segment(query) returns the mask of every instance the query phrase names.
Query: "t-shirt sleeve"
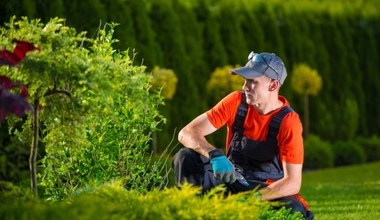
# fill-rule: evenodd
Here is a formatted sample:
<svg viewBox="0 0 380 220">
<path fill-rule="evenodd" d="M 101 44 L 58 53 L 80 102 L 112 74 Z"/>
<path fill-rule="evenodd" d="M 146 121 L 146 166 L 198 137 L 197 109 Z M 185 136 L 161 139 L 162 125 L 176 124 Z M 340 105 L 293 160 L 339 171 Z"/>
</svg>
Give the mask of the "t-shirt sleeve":
<svg viewBox="0 0 380 220">
<path fill-rule="evenodd" d="M 209 120 L 214 127 L 218 129 L 225 125 L 226 123 L 230 125 L 232 124 L 237 110 L 237 105 L 240 101 L 241 93 L 239 92 L 232 92 L 221 100 L 220 102 L 216 104 L 213 108 L 206 112 Z"/>
<path fill-rule="evenodd" d="M 302 133 L 302 125 L 298 115 L 296 112 L 291 112 L 285 116 L 281 124 L 278 136 L 278 140 L 280 140 L 279 144 L 280 148 L 280 155 L 281 161 L 294 164 L 302 164 L 304 159 L 304 149 Z"/>
</svg>

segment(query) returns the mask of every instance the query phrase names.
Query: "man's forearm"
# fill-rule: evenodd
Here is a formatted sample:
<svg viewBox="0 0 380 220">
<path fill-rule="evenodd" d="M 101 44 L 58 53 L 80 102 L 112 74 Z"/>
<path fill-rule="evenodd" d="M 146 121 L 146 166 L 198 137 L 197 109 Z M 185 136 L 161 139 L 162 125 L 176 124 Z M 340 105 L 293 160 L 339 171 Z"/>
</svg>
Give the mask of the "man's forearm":
<svg viewBox="0 0 380 220">
<path fill-rule="evenodd" d="M 280 180 L 275 182 L 264 188 L 259 191 L 260 192 L 262 196 L 262 200 L 272 200 L 280 198 L 297 194 L 299 191 L 299 187 L 297 183 L 294 183 L 290 180 L 286 178 Z"/>
<path fill-rule="evenodd" d="M 192 149 L 206 157 L 208 157 L 208 152 L 215 149 L 206 139 L 207 138 L 198 135 L 194 135 L 184 130 L 182 130 L 179 134 L 178 138 L 181 144 L 185 145 L 184 146 Z"/>
</svg>

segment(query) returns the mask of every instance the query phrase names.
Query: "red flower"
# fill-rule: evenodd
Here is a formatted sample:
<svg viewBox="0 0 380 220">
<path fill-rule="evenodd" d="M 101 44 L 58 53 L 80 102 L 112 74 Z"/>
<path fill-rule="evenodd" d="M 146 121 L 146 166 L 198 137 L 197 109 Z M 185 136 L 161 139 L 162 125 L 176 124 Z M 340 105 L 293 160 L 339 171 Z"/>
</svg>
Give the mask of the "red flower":
<svg viewBox="0 0 380 220">
<path fill-rule="evenodd" d="M 34 50 L 40 50 L 40 48 L 36 47 L 32 44 L 26 41 L 20 41 L 15 39 L 11 41 L 16 43 L 16 46 L 13 52 L 3 49 L 0 52 L 0 65 L 4 65 L 15 66 L 24 58 L 27 52 Z"/>
</svg>

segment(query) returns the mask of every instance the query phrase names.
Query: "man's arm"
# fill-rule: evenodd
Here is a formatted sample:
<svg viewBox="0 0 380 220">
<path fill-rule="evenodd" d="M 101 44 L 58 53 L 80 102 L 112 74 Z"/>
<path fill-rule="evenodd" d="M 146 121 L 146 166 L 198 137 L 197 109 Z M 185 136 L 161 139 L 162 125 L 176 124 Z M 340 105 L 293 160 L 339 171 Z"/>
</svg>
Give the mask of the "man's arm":
<svg viewBox="0 0 380 220">
<path fill-rule="evenodd" d="M 220 180 L 226 183 L 232 183 L 236 181 L 236 177 L 234 173 L 234 168 L 231 162 L 227 158 L 222 150 L 217 150 L 206 140 L 205 136 L 217 130 L 211 123 L 208 118 L 206 112 L 196 118 L 191 122 L 187 125 L 179 132 L 178 139 L 185 147 L 191 148 L 200 154 L 210 159 L 215 179 Z M 210 151 L 212 153 L 209 155 Z"/>
<path fill-rule="evenodd" d="M 178 138 L 179 142 L 183 144 L 186 147 L 191 148 L 197 152 L 208 158 L 208 152 L 215 149 L 206 139 L 205 136 L 214 132 L 217 130 L 211 123 L 208 118 L 206 113 L 203 113 L 196 118 L 183 128 L 179 133 Z"/>
<path fill-rule="evenodd" d="M 302 177 L 302 164 L 291 164 L 284 162 L 282 163 L 284 170 L 284 178 L 281 179 L 260 190 L 260 192 L 262 195 L 262 200 L 271 200 L 287 196 L 295 195 L 295 194 L 299 193 L 301 187 Z"/>
</svg>

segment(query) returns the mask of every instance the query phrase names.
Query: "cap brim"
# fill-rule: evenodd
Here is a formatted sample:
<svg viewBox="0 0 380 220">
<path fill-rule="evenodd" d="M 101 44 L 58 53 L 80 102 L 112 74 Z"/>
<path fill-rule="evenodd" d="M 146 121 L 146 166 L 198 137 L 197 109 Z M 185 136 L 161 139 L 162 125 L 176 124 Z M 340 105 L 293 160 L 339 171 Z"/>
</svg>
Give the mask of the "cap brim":
<svg viewBox="0 0 380 220">
<path fill-rule="evenodd" d="M 250 79 L 256 78 L 265 75 L 260 72 L 255 71 L 254 67 L 251 67 L 245 66 L 240 68 L 232 69 L 230 72 L 231 74 L 236 75 L 236 74 L 240 75 L 245 78 Z"/>
</svg>

